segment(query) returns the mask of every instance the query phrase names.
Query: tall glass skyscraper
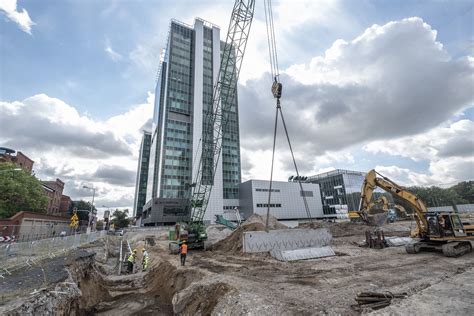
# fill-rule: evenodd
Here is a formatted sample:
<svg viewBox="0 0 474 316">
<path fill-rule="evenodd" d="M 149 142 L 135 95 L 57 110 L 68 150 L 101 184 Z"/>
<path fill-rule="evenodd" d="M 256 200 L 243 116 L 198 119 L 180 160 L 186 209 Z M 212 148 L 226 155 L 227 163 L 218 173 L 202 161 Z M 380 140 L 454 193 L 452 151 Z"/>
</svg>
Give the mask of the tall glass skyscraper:
<svg viewBox="0 0 474 316">
<path fill-rule="evenodd" d="M 211 141 L 213 137 L 205 137 L 214 131 L 206 115 L 212 111 L 212 101 L 213 89 L 219 72 L 222 44 L 220 40 L 220 31 L 218 27 L 200 19 L 196 19 L 193 27 L 172 19 L 166 47 L 161 57 L 155 93 L 155 100 L 147 191 L 142 223 L 146 225 L 169 223 L 188 219 L 190 215 L 186 207 L 190 194 L 190 185 L 195 181 L 200 159 L 202 159 L 202 181 L 214 184 L 205 219 L 212 222 L 215 214 L 222 214 L 224 209 L 238 206 L 239 193 L 238 189 L 241 179 L 238 110 L 237 98 L 233 101 L 227 114 L 229 123 L 224 127 L 221 157 L 218 162 L 216 174 L 212 179 L 212 158 L 202 152 L 202 141 Z"/>
<path fill-rule="evenodd" d="M 134 217 L 141 217 L 143 205 L 145 204 L 146 200 L 146 196 L 148 177 L 148 171 L 150 151 L 151 141 L 151 133 L 143 130 L 142 142 L 141 142 L 137 174 L 135 196 L 133 213 Z"/>
</svg>

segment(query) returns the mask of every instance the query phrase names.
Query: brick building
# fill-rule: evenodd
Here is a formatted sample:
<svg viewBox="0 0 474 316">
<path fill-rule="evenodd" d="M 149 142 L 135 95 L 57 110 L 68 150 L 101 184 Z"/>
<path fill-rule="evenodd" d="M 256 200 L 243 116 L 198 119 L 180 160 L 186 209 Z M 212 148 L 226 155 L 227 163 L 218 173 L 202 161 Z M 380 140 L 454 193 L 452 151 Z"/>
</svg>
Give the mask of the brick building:
<svg viewBox="0 0 474 316">
<path fill-rule="evenodd" d="M 72 202 L 70 197 L 62 194 L 64 189 L 64 182 L 57 178 L 55 181 L 40 181 L 43 188 L 44 194 L 48 199 L 48 203 L 46 208 L 47 214 L 56 215 L 67 216 L 70 206 Z M 34 161 L 20 151 L 16 151 L 12 149 L 4 147 L 0 147 L 0 163 L 10 162 L 16 165 L 26 171 L 32 173 Z"/>
<path fill-rule="evenodd" d="M 15 154 L 15 150 L 3 147 L 0 147 L 0 162 L 8 162 L 16 164 L 19 167 L 30 173 L 32 172 L 34 161 L 32 160 L 21 152 L 19 151 L 14 155 Z"/>
<path fill-rule="evenodd" d="M 59 179 L 54 180 L 56 181 L 41 181 L 45 194 L 48 199 L 48 204 L 46 210 L 47 210 L 47 214 L 52 215 L 60 215 L 60 206 L 62 197 L 62 193 L 64 188 L 64 182 Z"/>
<path fill-rule="evenodd" d="M 59 210 L 60 216 L 68 216 L 69 214 L 69 209 L 70 209 L 72 205 L 72 201 L 70 197 L 66 195 L 62 195 L 61 199 L 60 204 Z"/>
<path fill-rule="evenodd" d="M 31 212 L 22 211 L 7 219 L 0 219 L 0 236 L 4 237 L 8 236 L 11 237 L 15 236 L 17 242 L 47 238 L 58 236 L 63 230 L 68 235 L 72 232 L 69 226 L 70 220 L 68 217 L 63 217 Z"/>
</svg>

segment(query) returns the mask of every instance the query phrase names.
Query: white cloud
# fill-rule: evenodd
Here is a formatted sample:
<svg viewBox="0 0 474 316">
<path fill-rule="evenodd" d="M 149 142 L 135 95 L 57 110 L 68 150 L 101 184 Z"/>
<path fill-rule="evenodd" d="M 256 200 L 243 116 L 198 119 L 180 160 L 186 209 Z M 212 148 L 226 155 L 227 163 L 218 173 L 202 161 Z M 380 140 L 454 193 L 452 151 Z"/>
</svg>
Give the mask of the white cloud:
<svg viewBox="0 0 474 316">
<path fill-rule="evenodd" d="M 58 177 L 66 182 L 65 194 L 70 194 L 73 199 L 87 197 L 89 193 L 81 188 L 85 184 L 97 187 L 97 205 L 106 204 L 111 207 L 118 206 L 126 206 L 125 199 L 129 201 L 127 205 L 131 206 L 133 202 L 134 184 L 137 167 L 137 162 L 143 124 L 151 117 L 154 95 L 149 92 L 146 103 L 136 105 L 126 112 L 112 117 L 106 120 L 94 120 L 80 113 L 72 106 L 61 100 L 41 94 L 30 97 L 22 101 L 8 102 L 0 102 L 0 125 L 2 129 L 0 141 L 5 146 L 21 151 L 35 161 L 34 168 L 36 174 L 43 180 Z"/>
<path fill-rule="evenodd" d="M 436 39 L 436 31 L 419 18 L 409 18 L 381 25 L 374 25 L 351 41 L 337 40 L 326 52 L 324 56 L 316 56 L 308 63 L 289 67 L 281 78 L 283 85 L 282 107 L 297 156 L 304 157 L 307 165 L 315 171 L 342 163 L 349 163 L 359 160 L 351 152 L 375 140 L 386 145 L 390 139 L 406 138 L 423 139 L 437 139 L 432 147 L 426 142 L 417 146 L 425 148 L 411 158 L 431 161 L 429 178 L 422 180 L 426 182 L 437 183 L 447 176 L 451 180 L 462 179 L 473 172 L 457 173 L 449 170 L 443 156 L 450 156 L 456 151 L 461 158 L 452 159 L 449 167 L 464 166 L 464 172 L 469 165 L 462 162 L 474 155 L 469 152 L 471 142 L 467 138 L 473 134 L 470 121 L 457 123 L 451 128 L 456 130 L 454 138 L 441 142 L 438 135 L 422 134 L 455 116 L 474 103 L 472 88 L 474 84 L 474 65 L 470 58 L 453 59 Z M 272 145 L 275 101 L 270 95 L 268 78 L 262 77 L 239 87 L 239 98 L 241 133 L 241 145 L 244 151 L 252 153 L 256 150 L 269 153 Z M 258 170 L 268 169 L 267 163 L 270 159 L 267 153 L 266 160 L 258 159 L 253 163 L 251 175 L 266 174 Z M 278 151 L 288 151 L 282 134 Z M 389 143 L 397 148 L 401 142 Z M 386 146 L 385 154 L 394 149 Z M 287 166 L 289 160 L 285 157 L 283 165 Z"/>
<path fill-rule="evenodd" d="M 422 174 L 414 172 L 408 169 L 404 169 L 393 166 L 378 166 L 382 172 L 405 180 L 406 184 L 417 185 L 447 185 L 452 184 L 458 181 L 474 179 L 474 122 L 469 120 L 463 120 L 434 128 L 430 131 L 409 137 L 404 137 L 379 141 L 370 142 L 364 146 L 364 150 L 375 154 L 381 153 L 409 158 L 418 161 L 429 161 L 429 174 Z"/>
<path fill-rule="evenodd" d="M 17 0 L 0 0 L 0 10 L 4 12 L 4 13 L 9 19 L 18 24 L 19 27 L 25 32 L 31 35 L 31 27 L 36 24 L 31 20 L 27 11 L 23 8 L 21 12 L 18 11 L 17 4 Z"/>
<path fill-rule="evenodd" d="M 107 38 L 104 50 L 112 61 L 116 62 L 122 60 L 123 56 L 115 51 L 111 46 L 110 42 Z"/>
</svg>

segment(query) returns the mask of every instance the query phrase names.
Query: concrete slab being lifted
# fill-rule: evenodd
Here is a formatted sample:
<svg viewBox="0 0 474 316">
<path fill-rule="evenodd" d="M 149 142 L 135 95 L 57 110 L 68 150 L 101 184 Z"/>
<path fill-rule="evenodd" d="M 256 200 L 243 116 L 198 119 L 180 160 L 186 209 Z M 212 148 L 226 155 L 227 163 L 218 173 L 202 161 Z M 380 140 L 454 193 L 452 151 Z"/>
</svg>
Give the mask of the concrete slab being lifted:
<svg viewBox="0 0 474 316">
<path fill-rule="evenodd" d="M 245 232 L 243 238 L 243 252 L 249 253 L 275 251 L 288 250 L 292 250 L 304 248 L 320 248 L 325 246 L 329 246 L 332 239 L 332 235 L 327 228 L 320 228 L 318 229 L 287 229 L 264 231 Z"/>
</svg>

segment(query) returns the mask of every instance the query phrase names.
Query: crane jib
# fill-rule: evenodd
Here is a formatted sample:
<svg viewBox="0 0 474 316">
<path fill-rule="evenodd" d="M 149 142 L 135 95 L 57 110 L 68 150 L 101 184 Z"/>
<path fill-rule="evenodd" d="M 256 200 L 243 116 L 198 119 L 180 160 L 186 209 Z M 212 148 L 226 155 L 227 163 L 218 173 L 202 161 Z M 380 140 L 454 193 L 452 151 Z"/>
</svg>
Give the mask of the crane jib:
<svg viewBox="0 0 474 316">
<path fill-rule="evenodd" d="M 213 185 L 213 181 L 217 168 L 222 148 L 222 133 L 228 121 L 228 112 L 230 104 L 236 95 L 238 79 L 243 59 L 254 14 L 255 0 L 239 0 L 235 1 L 230 21 L 223 52 L 222 54 L 220 67 L 213 93 L 213 103 L 212 110 L 206 116 L 213 134 L 205 136 L 206 140 L 202 146 L 203 151 L 199 161 L 195 179 L 192 186 L 192 195 L 189 201 L 189 206 L 192 210 L 191 222 L 202 222 L 206 211 Z M 208 172 L 204 175 L 203 161 L 207 167 Z"/>
</svg>

